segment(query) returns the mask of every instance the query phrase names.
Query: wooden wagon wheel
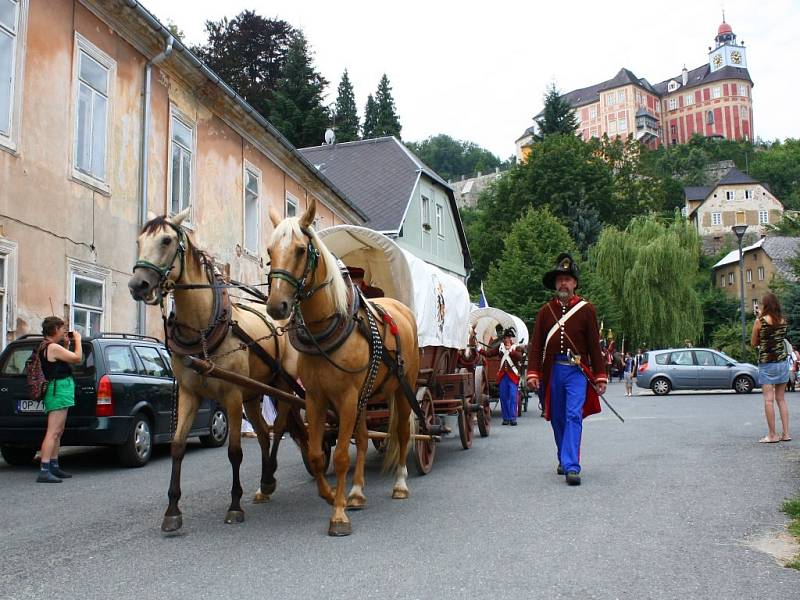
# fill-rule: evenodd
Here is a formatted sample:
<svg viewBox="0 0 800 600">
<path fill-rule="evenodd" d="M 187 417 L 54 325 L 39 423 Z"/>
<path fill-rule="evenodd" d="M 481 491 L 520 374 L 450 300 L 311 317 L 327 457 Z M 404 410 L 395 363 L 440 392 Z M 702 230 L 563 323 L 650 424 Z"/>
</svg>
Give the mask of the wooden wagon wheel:
<svg viewBox="0 0 800 600">
<path fill-rule="evenodd" d="M 478 409 L 476 414 L 478 430 L 482 438 L 489 436 L 491 427 L 492 413 L 489 397 L 489 384 L 484 372 L 484 367 L 479 365 L 475 371 L 475 388 L 478 395 Z"/>
<path fill-rule="evenodd" d="M 414 463 L 416 470 L 419 475 L 424 475 L 430 472 L 434 460 L 436 448 L 436 442 L 433 440 L 420 440 L 418 439 L 413 441 L 413 449 Z M 430 428 L 434 425 L 435 417 L 432 397 L 428 387 L 422 387 L 417 390 L 417 399 L 423 414 L 426 425 Z M 418 434 L 421 433 L 418 417 L 414 419 L 414 433 Z"/>
<path fill-rule="evenodd" d="M 462 401 L 462 409 L 458 414 L 458 424 L 459 434 L 462 446 L 464 450 L 471 448 L 473 435 L 473 428 L 475 417 L 469 406 L 471 399 L 464 398 Z"/>
<path fill-rule="evenodd" d="M 322 446 L 324 457 L 324 465 L 323 474 L 327 472 L 330 464 L 331 456 L 331 445 L 323 436 Z M 310 475 L 314 476 L 307 454 L 305 446 L 301 444 L 300 448 L 303 462 L 306 469 Z"/>
</svg>

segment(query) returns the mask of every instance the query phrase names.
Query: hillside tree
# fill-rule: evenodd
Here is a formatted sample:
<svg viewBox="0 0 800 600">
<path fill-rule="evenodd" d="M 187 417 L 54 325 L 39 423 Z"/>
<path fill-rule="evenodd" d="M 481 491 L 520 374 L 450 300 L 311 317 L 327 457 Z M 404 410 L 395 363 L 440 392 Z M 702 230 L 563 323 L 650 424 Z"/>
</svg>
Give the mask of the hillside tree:
<svg viewBox="0 0 800 600">
<path fill-rule="evenodd" d="M 348 72 L 345 68 L 338 87 L 337 96 L 334 112 L 335 117 L 336 139 L 339 142 L 346 142 L 358 140 L 359 138 L 360 123 L 357 110 L 353 86 L 349 78 Z"/>
</svg>

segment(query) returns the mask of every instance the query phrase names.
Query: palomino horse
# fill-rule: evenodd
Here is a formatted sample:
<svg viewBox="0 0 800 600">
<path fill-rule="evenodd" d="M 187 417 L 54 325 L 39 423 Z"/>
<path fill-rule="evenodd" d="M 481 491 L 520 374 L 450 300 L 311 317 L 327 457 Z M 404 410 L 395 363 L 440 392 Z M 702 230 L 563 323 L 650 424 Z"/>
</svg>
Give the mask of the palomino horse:
<svg viewBox="0 0 800 600">
<path fill-rule="evenodd" d="M 181 225 L 188 213 L 187 209 L 171 218 L 155 217 L 145 225 L 138 239 L 139 255 L 128 285 L 133 299 L 151 304 L 162 304 L 164 291 L 174 287 L 174 314 L 171 318 L 167 343 L 175 354 L 208 356 L 217 366 L 259 381 L 267 382 L 274 378 L 278 363 L 288 374 L 285 379 L 294 378 L 297 354 L 277 331 L 271 320 L 242 305 L 230 303 L 224 284 L 214 273 L 211 258 L 195 247 Z M 283 403 L 279 403 L 274 446 L 271 453 L 268 429 L 257 404 L 262 395 L 217 379 L 205 377 L 185 366 L 181 360 L 174 360 L 172 366 L 178 384 L 177 425 L 171 447 L 172 471 L 168 495 L 169 503 L 161 527 L 164 532 L 176 531 L 182 527 L 182 516 L 179 508 L 181 464 L 185 453 L 187 435 L 195 418 L 201 396 L 217 399 L 226 410 L 229 422 L 228 456 L 232 467 L 231 503 L 225 518 L 225 523 L 237 523 L 245 520 L 241 504 L 242 490 L 239 473 L 242 458 L 241 425 L 243 407 L 257 434 L 262 454 L 261 485 L 253 500 L 264 503 L 275 488 L 276 455 L 281 433 L 291 412 Z M 265 361 L 270 357 L 277 360 L 271 368 Z"/>
<path fill-rule="evenodd" d="M 282 220 L 272 208 L 269 215 L 275 227 L 268 249 L 271 261 L 268 312 L 275 320 L 292 317 L 295 336 L 291 341 L 302 349 L 298 362 L 298 374 L 306 390 L 306 413 L 308 421 L 309 462 L 317 483 L 319 495 L 334 506 L 328 532 L 332 536 L 350 535 L 352 529 L 345 508 L 362 509 L 366 500 L 363 492 L 365 460 L 368 441 L 365 412 L 359 409 L 359 402 L 370 388 L 378 391 L 370 397 L 385 399 L 390 407 L 389 436 L 384 459 L 384 469 L 394 468 L 395 478 L 392 497 L 398 499 L 408 498 L 406 459 L 411 430 L 410 405 L 404 397 L 399 372 L 373 360 L 376 355 L 370 342 L 380 323 L 371 329 L 373 335 L 355 332 L 355 322 L 377 322 L 375 315 L 368 315 L 363 305 L 353 313 L 355 289 L 343 276 L 335 258 L 310 227 L 316 213 L 316 201 L 312 198 L 303 216 Z M 415 317 L 408 307 L 390 298 L 377 298 L 369 302 L 383 312 L 380 318 L 388 324 L 377 344 L 390 345 L 394 350 L 382 350 L 403 365 L 406 390 L 414 390 L 419 369 L 419 355 Z M 333 491 L 323 475 L 322 442 L 328 405 L 338 414 L 338 435 L 334 457 L 337 485 Z M 345 501 L 346 476 L 349 466 L 349 444 L 355 432 L 357 455 L 352 488 Z"/>
</svg>

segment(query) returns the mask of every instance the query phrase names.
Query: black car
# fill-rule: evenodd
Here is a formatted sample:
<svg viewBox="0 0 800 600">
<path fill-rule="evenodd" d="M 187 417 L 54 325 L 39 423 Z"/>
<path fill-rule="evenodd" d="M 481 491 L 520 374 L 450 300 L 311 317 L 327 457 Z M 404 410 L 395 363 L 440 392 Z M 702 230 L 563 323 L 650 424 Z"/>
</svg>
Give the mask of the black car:
<svg viewBox="0 0 800 600">
<path fill-rule="evenodd" d="M 75 406 L 69 409 L 65 429 L 61 441 L 61 446 L 115 446 L 122 465 L 134 467 L 144 466 L 150 458 L 154 444 L 169 443 L 173 408 L 173 378 L 169 356 L 163 344 L 155 338 L 129 334 L 104 333 L 97 336 L 82 339 L 83 363 L 71 366 L 75 382 Z M 14 465 L 30 464 L 40 446 L 46 429 L 46 419 L 42 403 L 30 399 L 24 370 L 25 362 L 42 340 L 42 336 L 26 335 L 10 343 L 0 355 L 0 452 L 7 463 Z M 214 401 L 203 399 L 189 436 L 198 436 L 203 446 L 218 447 L 225 443 L 228 433 L 227 413 Z"/>
</svg>

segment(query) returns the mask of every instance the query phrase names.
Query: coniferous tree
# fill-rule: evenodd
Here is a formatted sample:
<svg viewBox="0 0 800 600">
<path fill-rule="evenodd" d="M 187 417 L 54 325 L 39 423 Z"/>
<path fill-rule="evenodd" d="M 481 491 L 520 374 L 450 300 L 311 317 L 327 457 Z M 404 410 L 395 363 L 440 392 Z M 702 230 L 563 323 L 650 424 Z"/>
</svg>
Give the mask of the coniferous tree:
<svg viewBox="0 0 800 600">
<path fill-rule="evenodd" d="M 324 134 L 329 122 L 328 112 L 323 103 L 324 89 L 328 82 L 313 66 L 312 53 L 302 32 L 297 31 L 293 38 L 275 93 L 274 106 L 269 116 L 270 121 L 297 147 L 316 146 L 323 142 Z"/>
<path fill-rule="evenodd" d="M 390 84 L 387 75 L 383 74 L 378 87 L 375 97 L 375 101 L 377 105 L 377 117 L 375 130 L 372 137 L 393 136 L 401 140 L 401 126 L 397 114 Z"/>
<path fill-rule="evenodd" d="M 378 116 L 378 107 L 372 94 L 369 94 L 367 100 L 365 108 L 364 119 L 362 130 L 362 139 L 369 139 L 377 137 L 376 132 Z"/>
<path fill-rule="evenodd" d="M 544 107 L 541 118 L 535 120 L 538 130 L 534 138 L 539 141 L 552 134 L 567 134 L 574 135 L 578 127 L 578 122 L 574 109 L 561 95 L 555 84 L 551 83 L 548 87 L 544 99 Z"/>
<path fill-rule="evenodd" d="M 336 140 L 339 142 L 346 142 L 353 141 L 358 139 L 360 124 L 355 99 L 353 87 L 350 81 L 346 68 L 339 83 L 335 111 Z"/>
</svg>

